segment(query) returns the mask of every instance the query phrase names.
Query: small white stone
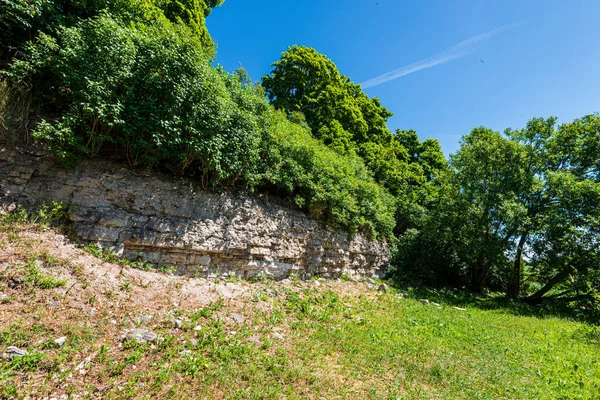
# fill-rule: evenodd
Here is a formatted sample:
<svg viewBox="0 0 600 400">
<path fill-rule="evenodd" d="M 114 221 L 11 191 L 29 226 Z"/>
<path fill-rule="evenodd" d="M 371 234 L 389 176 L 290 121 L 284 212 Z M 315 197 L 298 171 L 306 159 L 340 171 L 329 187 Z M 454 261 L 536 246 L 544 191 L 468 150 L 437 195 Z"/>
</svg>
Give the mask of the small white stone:
<svg viewBox="0 0 600 400">
<path fill-rule="evenodd" d="M 59 346 L 61 346 L 65 343 L 67 338 L 64 336 L 59 338 L 58 338 L 54 340 L 54 343 Z"/>
<path fill-rule="evenodd" d="M 200 331 L 202 330 L 202 326 L 198 325 L 194 327 L 194 331 Z"/>
</svg>

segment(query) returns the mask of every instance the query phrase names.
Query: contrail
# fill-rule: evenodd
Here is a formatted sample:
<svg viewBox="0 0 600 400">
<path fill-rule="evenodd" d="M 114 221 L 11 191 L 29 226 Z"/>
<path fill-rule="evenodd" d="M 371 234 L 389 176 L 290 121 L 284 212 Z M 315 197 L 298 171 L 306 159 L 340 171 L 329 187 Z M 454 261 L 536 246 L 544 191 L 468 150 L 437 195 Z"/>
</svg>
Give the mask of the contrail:
<svg viewBox="0 0 600 400">
<path fill-rule="evenodd" d="M 451 47 L 439 54 L 416 62 L 391 71 L 361 83 L 361 85 L 364 89 L 379 85 L 420 70 L 429 68 L 455 60 L 459 59 L 468 54 L 470 49 L 478 43 L 493 36 L 522 24 L 522 22 L 512 23 L 478 35 L 457 44 Z"/>
</svg>

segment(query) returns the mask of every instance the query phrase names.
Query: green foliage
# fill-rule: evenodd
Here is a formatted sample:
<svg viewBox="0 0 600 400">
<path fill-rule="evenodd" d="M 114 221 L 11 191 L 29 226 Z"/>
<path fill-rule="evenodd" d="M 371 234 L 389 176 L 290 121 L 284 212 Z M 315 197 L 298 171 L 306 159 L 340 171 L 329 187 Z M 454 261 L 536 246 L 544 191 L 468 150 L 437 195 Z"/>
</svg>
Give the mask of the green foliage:
<svg viewBox="0 0 600 400">
<path fill-rule="evenodd" d="M 68 231 L 71 223 L 68 217 L 68 207 L 63 203 L 55 201 L 51 201 L 35 207 L 26 208 L 19 204 L 14 210 L 5 212 L 0 211 L 0 230 L 5 230 L 10 229 L 13 225 L 32 224 L 37 224 L 42 228 L 53 227 Z"/>
<path fill-rule="evenodd" d="M 274 111 L 260 92 L 241 71 L 231 74 L 211 66 L 197 38 L 186 29 L 163 21 L 152 25 L 138 24 L 125 25 L 107 13 L 61 30 L 56 37 L 41 33 L 36 43 L 29 44 L 24 59 L 15 60 L 7 73 L 13 84 L 30 84 L 36 97 L 45 101 L 61 117 L 43 120 L 34 131 L 34 136 L 42 140 L 67 164 L 74 164 L 80 156 L 111 156 L 127 160 L 130 165 L 146 168 L 165 168 L 175 173 L 198 177 L 206 188 L 236 184 L 293 198 L 296 205 L 308 211 L 311 216 L 335 222 L 354 232 L 360 229 L 375 235 L 390 235 L 393 227 L 393 199 L 373 179 L 361 159 L 353 154 L 343 156 L 329 149 L 313 138 L 306 127 L 290 121 L 281 113 Z"/>
<path fill-rule="evenodd" d="M 25 282 L 32 287 L 43 289 L 50 289 L 64 286 L 68 281 L 65 279 L 57 279 L 49 275 L 44 274 L 40 269 L 37 263 L 36 264 L 37 259 L 32 259 L 26 266 L 27 274 L 25 277 Z"/>
<path fill-rule="evenodd" d="M 562 299 L 573 307 L 593 313 L 598 311 L 600 248 L 600 177 L 598 163 L 600 156 L 600 115 L 588 116 L 557 127 L 555 118 L 531 120 L 523 130 L 508 130 L 503 134 L 484 128 L 477 128 L 463 138 L 461 149 L 450 159 L 452 168 L 446 176 L 445 182 L 436 192 L 436 205 L 420 229 L 401 239 L 396 258 L 401 271 L 414 270 L 431 282 L 467 285 L 478 291 L 489 287 L 505 290 L 510 297 L 517 297 L 524 293 L 527 302 Z"/>
<path fill-rule="evenodd" d="M 49 72 L 51 76 L 46 87 L 38 90 L 52 91 L 54 106 L 63 112 L 57 121 L 42 121 L 34 133 L 35 137 L 42 139 L 67 163 L 73 163 L 80 154 L 95 155 L 102 151 L 126 158 L 131 165 L 151 168 L 159 164 L 179 173 L 212 174 L 211 181 L 217 184 L 237 179 L 239 175 L 253 173 L 252 164 L 255 160 L 259 129 L 257 115 L 267 105 L 248 95 L 234 77 L 211 67 L 195 38 L 179 27 L 159 24 L 154 26 L 138 25 L 126 27 L 107 14 L 96 19 L 83 22 L 75 27 L 62 30 L 57 39 L 42 33 L 37 43 L 29 46 L 28 59 L 14 62 L 10 75 L 14 79 L 36 81 Z"/>
<path fill-rule="evenodd" d="M 380 104 L 378 99 L 369 99 L 356 84 L 340 73 L 334 63 L 324 55 L 319 53 L 315 49 L 302 46 L 294 46 L 283 52 L 281 60 L 274 62 L 271 75 L 263 77 L 263 85 L 268 97 L 276 108 L 292 112 L 300 112 L 304 114 L 313 134 L 342 153 L 346 153 L 356 150 L 356 145 L 369 141 L 385 143 L 390 141 L 392 136 L 386 126 L 387 120 L 392 114 Z"/>
<path fill-rule="evenodd" d="M 430 183 L 447 165 L 438 142 L 432 138 L 420 143 L 414 131 L 397 131 L 394 136 L 388 129 L 386 123 L 392 114 L 382 106 L 377 98 L 369 98 L 358 85 L 340 73 L 332 61 L 312 48 L 301 46 L 294 46 L 282 53 L 281 59 L 275 62 L 270 75 L 263 77 L 262 83 L 269 99 L 276 108 L 285 110 L 290 120 L 299 121 L 298 113 L 302 114 L 313 135 L 338 153 L 352 156 L 356 154 L 360 156 L 378 183 L 386 188 L 397 199 L 396 234 L 418 224 L 426 207 Z"/>
<path fill-rule="evenodd" d="M 150 23 L 157 21 L 168 21 L 184 24 L 189 30 L 200 42 L 206 54 L 210 56 L 214 55 L 214 44 L 205 26 L 205 18 L 209 15 L 213 8 L 222 4 L 224 0 L 185 0 L 181 1 L 173 0 L 80 0 L 76 1 L 62 0 L 0 0 L 0 66 L 24 46 L 26 42 L 35 39 L 41 32 L 53 36 L 66 27 L 71 27 L 76 25 L 82 20 L 96 17 L 104 12 L 109 12 L 117 18 L 123 21 Z"/>
<path fill-rule="evenodd" d="M 380 186 L 375 183 L 369 171 L 359 157 L 350 155 L 343 156 L 328 148 L 312 137 L 308 129 L 288 121 L 283 113 L 276 112 L 271 114 L 268 122 L 271 135 L 264 139 L 262 159 L 267 161 L 260 177 L 264 184 L 259 188 L 275 190 L 277 194 L 291 196 L 297 205 L 308 210 L 311 216 L 335 221 L 353 230 L 360 229 L 389 236 L 394 225 L 393 214 L 394 199 Z"/>
</svg>

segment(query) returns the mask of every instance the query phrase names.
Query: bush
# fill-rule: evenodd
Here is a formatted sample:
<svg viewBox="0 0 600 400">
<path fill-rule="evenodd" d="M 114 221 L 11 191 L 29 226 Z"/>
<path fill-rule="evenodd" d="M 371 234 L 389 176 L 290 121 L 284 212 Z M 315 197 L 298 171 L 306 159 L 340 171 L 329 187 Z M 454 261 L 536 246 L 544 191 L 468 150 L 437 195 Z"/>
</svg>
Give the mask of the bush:
<svg viewBox="0 0 600 400">
<path fill-rule="evenodd" d="M 43 120 L 33 134 L 44 140 L 66 164 L 73 164 L 81 154 L 92 156 L 101 152 L 127 159 L 130 165 L 150 168 L 160 165 L 177 172 L 211 176 L 210 182 L 217 184 L 237 179 L 240 174 L 252 173 L 259 140 L 257 109 L 235 78 L 211 66 L 198 42 L 185 27 L 165 23 L 149 26 L 138 24 L 125 26 L 106 13 L 100 17 L 80 23 L 77 27 L 63 29 L 57 38 L 44 34 L 28 48 L 28 58 L 14 62 L 9 75 L 15 81 L 28 81 L 32 86 L 45 79 L 46 87 L 33 89 L 51 103 L 60 116 L 57 120 Z"/>
<path fill-rule="evenodd" d="M 370 172 L 358 156 L 342 156 L 313 137 L 307 127 L 290 122 L 282 112 L 274 112 L 269 115 L 269 133 L 263 140 L 261 159 L 265 160 L 258 185 L 265 189 L 270 185 L 275 187 L 279 193 L 292 197 L 297 205 L 309 211 L 309 215 L 317 218 L 322 217 L 339 223 L 347 227 L 353 232 L 357 229 L 390 237 L 394 226 L 394 199 L 385 189 L 375 183 Z"/>
<path fill-rule="evenodd" d="M 57 117 L 43 119 L 34 132 L 35 137 L 45 142 L 65 164 L 73 164 L 82 156 L 104 155 L 126 160 L 131 166 L 164 169 L 200 179 L 205 187 L 244 186 L 251 190 L 272 191 L 279 195 L 293 198 L 296 205 L 308 211 L 311 216 L 337 223 L 354 233 L 359 229 L 377 235 L 390 235 L 393 228 L 394 199 L 375 182 L 359 156 L 338 154 L 313 137 L 300 116 L 293 117 L 301 123 L 295 123 L 269 105 L 260 89 L 251 84 L 242 70 L 232 74 L 212 66 L 200 40 L 185 26 L 162 20 L 150 25 L 135 23 L 125 24 L 104 11 L 100 16 L 60 30 L 56 36 L 41 33 L 36 41 L 27 46 L 24 58 L 14 61 L 7 75 L 12 86 L 29 87 L 34 98 L 46 105 L 45 114 Z"/>
</svg>

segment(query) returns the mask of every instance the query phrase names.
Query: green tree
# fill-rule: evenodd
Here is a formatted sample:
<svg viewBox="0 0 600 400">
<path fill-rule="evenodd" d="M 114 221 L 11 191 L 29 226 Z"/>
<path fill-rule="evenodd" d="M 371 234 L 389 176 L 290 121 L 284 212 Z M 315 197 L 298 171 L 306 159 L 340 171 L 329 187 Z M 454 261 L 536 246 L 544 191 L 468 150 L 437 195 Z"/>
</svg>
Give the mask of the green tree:
<svg viewBox="0 0 600 400">
<path fill-rule="evenodd" d="M 263 77 L 262 84 L 269 99 L 276 108 L 292 112 L 300 112 L 304 114 L 307 122 L 315 137 L 319 138 L 340 152 L 345 153 L 356 151 L 357 145 L 366 142 L 389 143 L 393 138 L 386 125 L 387 120 L 392 114 L 380 104 L 379 99 L 371 99 L 363 93 L 359 85 L 352 83 L 349 78 L 341 74 L 334 63 L 324 55 L 312 48 L 301 46 L 293 46 L 283 53 L 281 59 L 275 62 L 270 75 Z"/>
<path fill-rule="evenodd" d="M 224 0 L 111 0 L 80 0 L 76 1 L 64 0 L 0 0 L 0 67 L 8 62 L 27 42 L 35 39 L 40 32 L 52 36 L 56 36 L 61 28 L 75 26 L 80 20 L 97 17 L 102 12 L 110 12 L 113 17 L 126 21 L 151 23 L 166 17 L 172 22 L 185 24 L 200 41 L 207 55 L 214 56 L 214 44 L 205 26 L 205 19 L 211 12 L 213 8 L 222 4 Z"/>
<path fill-rule="evenodd" d="M 428 269 L 430 280 L 443 277 L 450 283 L 466 283 L 476 290 L 492 287 L 505 289 L 508 296 L 534 302 L 548 298 L 569 300 L 576 299 L 591 301 L 597 298 L 599 290 L 600 240 L 600 186 L 598 162 L 600 158 L 600 116 L 590 115 L 556 128 L 556 118 L 532 119 L 523 130 L 508 130 L 503 134 L 484 128 L 477 128 L 462 139 L 460 150 L 451 157 L 451 167 L 443 183 L 436 192 L 436 203 L 420 231 L 415 231 L 401 243 L 398 259 L 400 267 Z"/>
<path fill-rule="evenodd" d="M 424 204 L 427 191 L 423 188 L 447 164 L 437 140 L 429 139 L 421 143 L 413 130 L 413 144 L 418 147 L 410 157 L 403 143 L 404 131 L 399 131 L 394 135 L 387 129 L 387 121 L 392 114 L 375 98 L 369 98 L 358 85 L 342 74 L 331 60 L 314 49 L 302 46 L 294 46 L 282 53 L 281 59 L 275 62 L 270 75 L 263 77 L 262 83 L 268 98 L 276 108 L 284 110 L 290 115 L 304 114 L 304 120 L 311 129 L 313 135 L 340 154 L 358 154 L 372 172 L 377 182 L 384 186 L 396 197 L 397 209 L 397 222 L 395 231 L 399 234 L 417 223 L 425 211 Z"/>
</svg>

